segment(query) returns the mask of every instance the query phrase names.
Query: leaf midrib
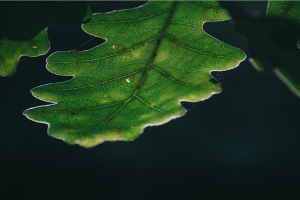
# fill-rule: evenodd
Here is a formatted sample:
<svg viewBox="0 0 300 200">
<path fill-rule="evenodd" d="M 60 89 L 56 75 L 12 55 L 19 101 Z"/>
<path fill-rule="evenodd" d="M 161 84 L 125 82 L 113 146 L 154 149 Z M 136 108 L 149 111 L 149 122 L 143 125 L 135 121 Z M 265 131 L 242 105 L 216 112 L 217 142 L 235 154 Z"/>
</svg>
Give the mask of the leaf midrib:
<svg viewBox="0 0 300 200">
<path fill-rule="evenodd" d="M 94 128 L 97 129 L 101 127 L 102 125 L 103 124 L 109 121 L 123 109 L 127 104 L 127 103 L 131 101 L 131 99 L 135 97 L 136 95 L 140 90 L 144 82 L 153 63 L 160 45 L 161 40 L 162 40 L 166 33 L 168 27 L 173 16 L 175 12 L 176 6 L 178 5 L 178 1 L 175 1 L 172 6 L 170 10 L 170 12 L 161 32 L 157 40 L 157 42 L 152 52 L 152 54 L 150 59 L 140 81 L 133 94 L 125 101 L 121 107 L 112 114 L 105 120 L 99 124 L 100 125 Z"/>
</svg>

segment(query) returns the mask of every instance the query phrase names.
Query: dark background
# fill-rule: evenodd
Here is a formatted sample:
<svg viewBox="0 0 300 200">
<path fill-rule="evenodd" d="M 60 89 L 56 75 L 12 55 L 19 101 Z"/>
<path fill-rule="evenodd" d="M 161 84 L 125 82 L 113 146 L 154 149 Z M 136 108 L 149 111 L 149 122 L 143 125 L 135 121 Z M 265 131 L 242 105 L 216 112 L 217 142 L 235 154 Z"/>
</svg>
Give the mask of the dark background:
<svg viewBox="0 0 300 200">
<path fill-rule="evenodd" d="M 245 60 L 240 66 L 233 70 L 214 74 L 222 83 L 224 91 L 205 101 L 193 104 L 185 103 L 189 111 L 186 116 L 157 127 L 147 128 L 139 138 L 132 142 L 121 142 L 105 143 L 90 149 L 86 149 L 76 146 L 70 146 L 63 142 L 48 136 L 46 125 L 32 122 L 21 114 L 27 108 L 44 104 L 30 94 L 30 89 L 39 85 L 68 79 L 68 77 L 59 77 L 48 72 L 45 67 L 45 60 L 53 51 L 74 49 L 79 50 L 88 49 L 100 43 L 101 39 L 95 39 L 77 28 L 67 30 L 50 27 L 48 33 L 51 44 L 51 50 L 47 55 L 36 58 L 22 57 L 16 72 L 12 77 L 0 78 L 0 193 L 0 199 L 69 199 L 132 199 L 136 198 L 145 199 L 250 199 L 299 199 L 299 169 L 300 165 L 299 148 L 300 99 L 290 92 L 284 84 L 271 72 L 259 73 Z M 231 21 L 205 24 L 205 30 L 218 39 L 247 51 L 244 37 L 234 32 Z M 137 2 L 91 2 L 92 10 L 96 12 L 132 7 L 142 4 Z M 263 10 L 267 7 L 265 2 L 253 2 L 249 6 Z"/>
</svg>

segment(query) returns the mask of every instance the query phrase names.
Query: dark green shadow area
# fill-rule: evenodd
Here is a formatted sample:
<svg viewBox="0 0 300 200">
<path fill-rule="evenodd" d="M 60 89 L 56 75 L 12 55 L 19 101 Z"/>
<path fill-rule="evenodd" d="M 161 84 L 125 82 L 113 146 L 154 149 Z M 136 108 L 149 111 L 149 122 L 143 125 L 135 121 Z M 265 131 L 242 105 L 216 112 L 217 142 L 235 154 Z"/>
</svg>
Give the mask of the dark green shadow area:
<svg viewBox="0 0 300 200">
<path fill-rule="evenodd" d="M 46 32 L 47 27 L 52 26 L 62 28 L 71 28 L 77 26 L 90 20 L 92 14 L 89 8 L 85 2 L 1 2 L 0 5 L 0 76 L 10 76 L 15 72 L 20 56 L 37 56 L 45 54 L 49 50 L 50 46 Z"/>
<path fill-rule="evenodd" d="M 253 66 L 259 71 L 274 71 L 279 78 L 298 96 L 300 96 L 300 52 L 297 43 L 300 33 L 300 25 L 297 21 L 297 19 L 291 20 L 291 18 L 280 16 L 279 12 L 277 17 L 273 12 L 271 16 L 253 16 L 244 11 L 242 7 L 240 7 L 238 3 L 221 1 L 220 5 L 224 7 L 230 14 L 233 17 L 236 31 L 242 34 L 247 38 L 250 60 Z M 286 10 L 287 14 L 291 10 Z"/>
</svg>

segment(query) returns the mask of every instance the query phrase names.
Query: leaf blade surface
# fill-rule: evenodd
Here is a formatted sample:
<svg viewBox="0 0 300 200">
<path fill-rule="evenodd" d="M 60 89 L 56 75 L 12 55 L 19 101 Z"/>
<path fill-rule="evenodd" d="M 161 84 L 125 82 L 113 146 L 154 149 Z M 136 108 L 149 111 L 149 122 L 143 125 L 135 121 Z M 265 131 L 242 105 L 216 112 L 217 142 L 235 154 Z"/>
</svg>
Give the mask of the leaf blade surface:
<svg viewBox="0 0 300 200">
<path fill-rule="evenodd" d="M 221 86 L 213 81 L 210 72 L 214 70 L 226 70 L 237 66 L 245 57 L 243 52 L 213 38 L 203 31 L 203 22 L 225 20 L 229 18 L 226 12 L 220 8 L 216 2 L 151 2 L 146 5 L 135 9 L 105 14 L 95 14 L 90 22 L 83 25 L 83 29 L 90 34 L 107 39 L 106 43 L 88 51 L 80 52 L 63 52 L 55 53 L 47 59 L 47 68 L 53 73 L 66 76 L 74 76 L 74 78 L 66 82 L 51 84 L 38 87 L 32 90 L 33 95 L 42 100 L 58 104 L 30 109 L 24 112 L 27 117 L 36 121 L 50 124 L 48 132 L 52 136 L 60 138 L 71 144 L 78 144 L 85 147 L 91 147 L 105 141 L 113 141 L 117 140 L 130 141 L 138 137 L 145 127 L 165 123 L 170 120 L 184 115 L 185 109 L 178 102 L 183 101 L 195 102 L 209 98 L 212 94 L 221 92 Z"/>
</svg>

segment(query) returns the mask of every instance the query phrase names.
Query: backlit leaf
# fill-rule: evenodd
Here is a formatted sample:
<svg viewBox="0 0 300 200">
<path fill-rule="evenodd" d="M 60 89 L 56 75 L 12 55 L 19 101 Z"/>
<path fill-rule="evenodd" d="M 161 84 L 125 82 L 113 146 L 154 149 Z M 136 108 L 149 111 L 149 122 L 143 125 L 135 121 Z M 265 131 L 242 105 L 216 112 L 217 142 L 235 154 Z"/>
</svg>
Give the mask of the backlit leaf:
<svg viewBox="0 0 300 200">
<path fill-rule="evenodd" d="M 208 35 L 203 29 L 204 22 L 214 22 L 229 19 L 228 14 L 215 2 L 210 1 L 196 2 L 184 2 L 155 1 L 138 8 L 103 14 L 95 14 L 90 22 L 83 25 L 83 29 L 90 34 L 107 39 L 106 43 L 89 50 L 81 52 L 60 52 L 52 54 L 47 60 L 47 69 L 53 73 L 64 76 L 75 76 L 70 81 L 45 85 L 34 88 L 31 93 L 39 99 L 53 104 L 29 109 L 23 112 L 30 119 L 39 122 L 48 124 L 48 131 L 49 135 L 59 138 L 70 144 L 78 144 L 85 147 L 91 147 L 106 141 L 130 141 L 138 137 L 145 127 L 162 124 L 185 114 L 185 109 L 180 105 L 180 101 L 196 102 L 207 99 L 213 94 L 221 92 L 221 86 L 209 73 L 214 70 L 219 71 L 226 70 L 236 67 L 245 57 L 244 53 L 240 50 L 230 46 Z"/>
</svg>

